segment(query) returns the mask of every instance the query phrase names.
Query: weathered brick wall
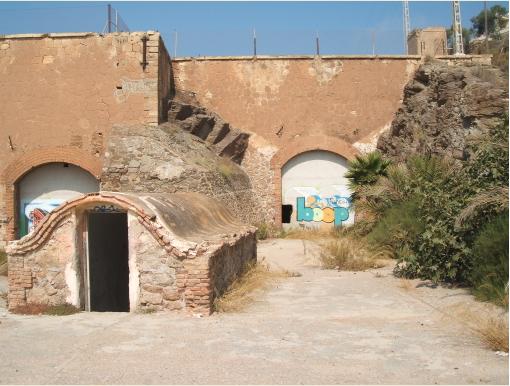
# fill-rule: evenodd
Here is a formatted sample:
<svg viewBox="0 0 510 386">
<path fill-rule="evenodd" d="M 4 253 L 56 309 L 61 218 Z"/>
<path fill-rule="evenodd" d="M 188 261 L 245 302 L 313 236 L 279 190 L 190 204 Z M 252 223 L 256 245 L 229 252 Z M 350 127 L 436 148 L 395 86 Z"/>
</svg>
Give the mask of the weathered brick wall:
<svg viewBox="0 0 510 386">
<path fill-rule="evenodd" d="M 71 272 L 78 272 L 78 265 L 75 240 L 75 222 L 69 215 L 68 217 L 60 221 L 54 230 L 50 240 L 29 254 L 17 255 L 9 255 L 8 260 L 9 269 L 8 274 L 9 291 L 8 296 L 10 310 L 28 304 L 47 304 L 54 305 L 68 303 L 77 304 L 77 288 L 69 288 L 69 284 L 78 282 L 70 279 Z"/>
<path fill-rule="evenodd" d="M 254 263 L 257 257 L 256 252 L 256 238 L 255 234 L 247 234 L 243 239 L 230 241 L 221 247 L 209 260 L 209 272 L 213 297 L 221 296 L 227 289 L 232 282 L 239 276 L 249 263 Z"/>
<path fill-rule="evenodd" d="M 163 116 L 164 107 L 172 86 L 169 65 L 160 68 L 159 64 L 169 60 L 158 32 L 135 32 L 101 35 L 89 33 L 71 34 L 9 35 L 0 36 L 0 134 L 4 140 L 0 144 L 0 247 L 4 246 L 5 240 L 14 238 L 15 206 L 15 194 L 12 173 L 5 170 L 19 169 L 18 164 L 23 163 L 26 167 L 17 177 L 21 176 L 31 168 L 50 161 L 73 163 L 88 170 L 86 158 L 94 157 L 101 163 L 111 127 L 115 123 L 140 123 L 157 124 Z M 147 35 L 147 64 L 145 69 L 141 67 L 143 46 L 141 38 Z M 85 155 L 83 162 L 79 157 L 66 157 L 72 152 Z M 46 153 L 55 155 L 49 158 Z"/>
</svg>

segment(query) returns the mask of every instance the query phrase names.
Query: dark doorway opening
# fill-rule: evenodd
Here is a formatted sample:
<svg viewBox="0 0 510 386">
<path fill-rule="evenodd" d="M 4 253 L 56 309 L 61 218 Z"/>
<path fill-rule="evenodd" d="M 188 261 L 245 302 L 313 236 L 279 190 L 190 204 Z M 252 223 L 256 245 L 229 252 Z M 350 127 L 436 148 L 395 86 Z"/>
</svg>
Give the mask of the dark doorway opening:
<svg viewBox="0 0 510 386">
<path fill-rule="evenodd" d="M 291 221 L 291 216 L 293 211 L 293 207 L 292 205 L 284 204 L 286 205 L 282 205 L 282 223 L 290 223 Z"/>
<path fill-rule="evenodd" d="M 97 213 L 89 212 L 88 217 L 88 238 L 90 311 L 110 311 L 125 312 L 129 311 L 129 280 L 128 251 L 128 230 L 126 213 Z"/>
</svg>

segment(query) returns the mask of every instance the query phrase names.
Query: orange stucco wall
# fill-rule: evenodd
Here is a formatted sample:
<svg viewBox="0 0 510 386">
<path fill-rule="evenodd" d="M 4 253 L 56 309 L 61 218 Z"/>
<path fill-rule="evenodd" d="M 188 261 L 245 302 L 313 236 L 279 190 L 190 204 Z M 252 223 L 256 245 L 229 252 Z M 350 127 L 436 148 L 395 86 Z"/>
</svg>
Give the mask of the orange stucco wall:
<svg viewBox="0 0 510 386">
<path fill-rule="evenodd" d="M 419 58 L 322 58 L 281 58 L 197 60 L 173 60 L 173 66 L 176 88 L 194 91 L 200 102 L 220 115 L 234 126 L 260 135 L 271 144 L 279 147 L 298 136 L 323 134 L 340 138 L 350 143 L 366 140 L 370 135 L 379 131 L 390 123 L 401 102 L 403 87 L 419 64 Z"/>
<path fill-rule="evenodd" d="M 168 63 L 169 59 L 159 34 L 155 32 L 136 32 L 101 35 L 92 33 L 0 36 L 0 165 L 0 243 L 14 234 L 15 180 L 11 171 L 23 164 L 26 169 L 15 175 L 17 179 L 30 169 L 43 163 L 57 161 L 75 163 L 87 170 L 93 169 L 99 175 L 105 146 L 112 125 L 120 123 L 141 123 L 156 124 L 161 120 L 170 88 L 170 69 L 168 65 L 161 67 L 160 62 Z M 147 66 L 142 68 L 143 36 L 147 36 L 146 47 Z"/>
</svg>

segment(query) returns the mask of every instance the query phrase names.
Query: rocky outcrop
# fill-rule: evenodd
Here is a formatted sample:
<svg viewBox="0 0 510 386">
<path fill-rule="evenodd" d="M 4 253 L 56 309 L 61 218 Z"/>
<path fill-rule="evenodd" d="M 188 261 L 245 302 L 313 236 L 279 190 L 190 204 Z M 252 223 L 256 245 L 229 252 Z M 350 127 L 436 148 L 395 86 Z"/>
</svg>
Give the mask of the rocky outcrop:
<svg viewBox="0 0 510 386">
<path fill-rule="evenodd" d="M 179 126 L 172 123 L 166 123 L 156 127 L 147 125 L 115 125 L 108 139 L 101 179 L 101 190 L 120 192 L 164 193 L 187 192 L 198 192 L 217 199 L 228 207 L 242 221 L 250 223 L 257 208 L 253 201 L 252 189 L 249 177 L 236 163 L 217 154 L 214 145 L 184 130 Z"/>
<path fill-rule="evenodd" d="M 228 158 L 239 164 L 242 160 L 246 149 L 248 145 L 249 134 L 233 128 L 218 115 L 201 106 L 191 92 L 177 91 L 175 96 L 169 103 L 168 120 L 182 129 L 200 138 L 210 144 L 216 153 L 220 156 Z"/>
<path fill-rule="evenodd" d="M 390 157 L 398 160 L 402 160 L 414 153 L 448 156 L 460 159 L 466 158 L 466 137 L 485 131 L 497 124 L 508 109 L 508 85 L 504 76 L 499 69 L 488 66 L 474 65 L 451 65 L 441 62 L 430 62 L 420 66 L 412 79 L 405 87 L 402 107 L 398 111 L 389 131 L 379 138 L 377 148 Z"/>
</svg>

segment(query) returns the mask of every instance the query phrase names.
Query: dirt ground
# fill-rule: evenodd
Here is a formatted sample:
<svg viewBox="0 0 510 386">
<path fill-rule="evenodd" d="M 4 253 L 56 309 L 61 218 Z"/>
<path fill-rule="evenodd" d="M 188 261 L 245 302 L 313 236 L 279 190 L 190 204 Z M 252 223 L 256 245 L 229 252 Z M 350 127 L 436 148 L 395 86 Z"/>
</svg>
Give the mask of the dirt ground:
<svg viewBox="0 0 510 386">
<path fill-rule="evenodd" d="M 457 315 L 457 310 L 467 308 L 478 313 L 497 312 L 492 308 L 477 302 L 464 290 L 434 287 L 425 282 L 414 281 L 404 283 L 391 275 L 391 267 L 356 273 L 322 270 L 316 267 L 318 247 L 311 241 L 291 240 L 270 240 L 259 243 L 259 258 L 263 257 L 275 268 L 280 267 L 300 272 L 303 276 L 284 279 L 278 286 L 262 294 L 259 299 L 244 312 L 235 314 L 216 314 L 205 318 L 168 314 L 85 313 L 68 316 L 30 316 L 10 315 L 0 303 L 0 383 L 50 383 L 191 384 L 389 384 L 508 384 L 508 356 L 502 356 L 484 347 L 480 340 Z M 0 278 L 0 292 L 5 286 L 5 278 Z"/>
</svg>

